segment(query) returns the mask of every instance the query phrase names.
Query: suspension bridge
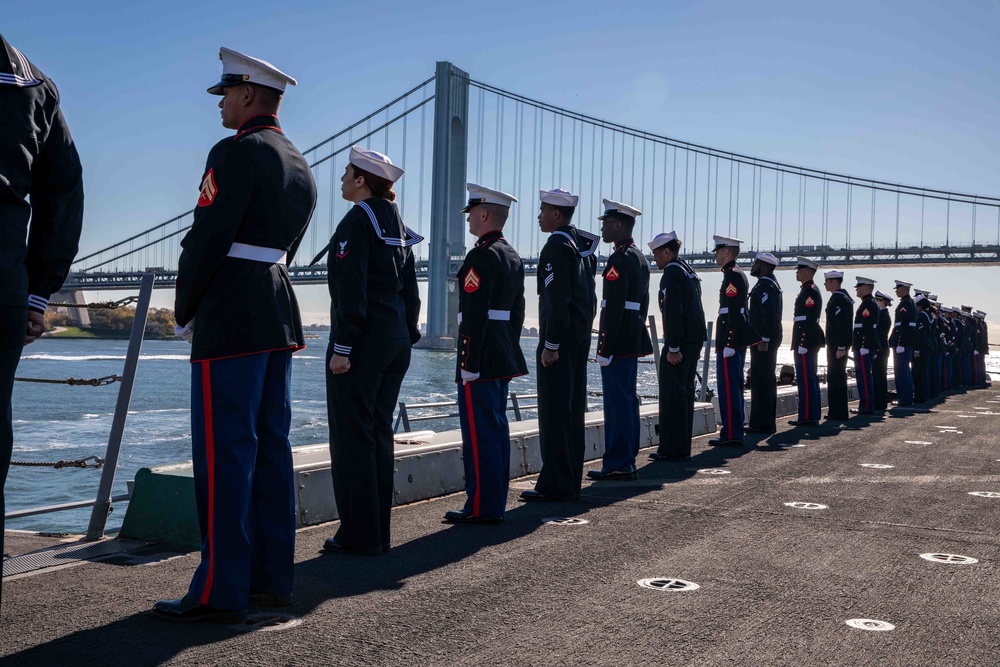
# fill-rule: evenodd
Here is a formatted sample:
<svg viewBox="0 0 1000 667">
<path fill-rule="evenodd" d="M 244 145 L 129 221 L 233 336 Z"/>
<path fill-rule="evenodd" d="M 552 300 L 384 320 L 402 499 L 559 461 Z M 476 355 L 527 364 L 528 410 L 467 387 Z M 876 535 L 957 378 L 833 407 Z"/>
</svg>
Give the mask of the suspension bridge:
<svg viewBox="0 0 1000 667">
<path fill-rule="evenodd" d="M 432 76 L 346 128 L 304 151 L 319 189 L 316 212 L 289 272 L 296 284 L 325 284 L 327 265 L 307 266 L 311 258 L 325 245 L 352 204 L 339 198 L 339 182 L 350 146 L 357 144 L 386 153 L 407 172 L 396 187 L 402 217 L 429 242 L 416 246 L 418 278 L 428 281 L 428 334 L 433 337 L 453 336 L 458 302 L 454 275 L 473 239 L 467 235 L 462 209 L 467 180 L 510 192 L 521 200 L 513 208 L 504 233 L 525 260 L 526 273 L 533 273 L 544 238 L 536 223 L 538 189 L 564 186 L 582 198 L 573 223 L 596 234 L 603 196 L 631 203 L 643 211 L 634 233 L 640 248 L 659 231 L 676 229 L 685 243 L 684 256 L 697 268 L 715 268 L 711 252 L 714 233 L 743 237 L 747 253 L 765 249 L 783 258 L 807 256 L 827 265 L 1000 264 L 1000 198 L 888 182 L 793 165 L 701 145 L 599 119 L 478 81 L 450 63 L 440 62 Z M 194 220 L 192 209 L 76 260 L 64 290 L 124 289 L 139 285 L 143 273 L 156 272 L 156 287 L 173 288 L 181 239 Z"/>
</svg>

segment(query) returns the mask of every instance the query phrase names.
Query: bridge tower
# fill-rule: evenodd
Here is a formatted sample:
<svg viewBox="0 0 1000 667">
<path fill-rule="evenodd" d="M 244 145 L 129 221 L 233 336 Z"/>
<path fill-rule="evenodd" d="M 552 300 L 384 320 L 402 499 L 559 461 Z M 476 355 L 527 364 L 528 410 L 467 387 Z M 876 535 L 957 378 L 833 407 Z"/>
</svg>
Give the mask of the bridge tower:
<svg viewBox="0 0 1000 667">
<path fill-rule="evenodd" d="M 462 258 L 466 252 L 464 215 L 460 211 L 466 202 L 467 139 L 468 133 L 469 75 L 448 62 L 438 62 L 436 68 L 431 208 L 429 241 L 427 331 L 422 346 L 443 349 L 453 349 L 457 328 L 458 296 L 456 279 L 457 267 L 453 266 L 452 258 Z"/>
</svg>

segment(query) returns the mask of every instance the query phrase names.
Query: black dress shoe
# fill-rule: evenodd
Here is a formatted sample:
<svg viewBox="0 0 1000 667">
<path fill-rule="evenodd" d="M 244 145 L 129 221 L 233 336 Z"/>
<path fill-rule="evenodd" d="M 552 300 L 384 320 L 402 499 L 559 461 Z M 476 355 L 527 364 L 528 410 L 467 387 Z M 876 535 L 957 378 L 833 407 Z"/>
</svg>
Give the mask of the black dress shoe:
<svg viewBox="0 0 1000 667">
<path fill-rule="evenodd" d="M 251 591 L 249 597 L 251 605 L 263 607 L 285 607 L 290 606 L 293 602 L 292 594 L 287 595 L 263 592 L 261 591 Z"/>
<path fill-rule="evenodd" d="M 851 409 L 852 414 L 863 415 L 870 415 L 874 414 L 874 410 L 867 410 Z"/>
<path fill-rule="evenodd" d="M 356 548 L 344 546 L 333 537 L 326 540 L 322 549 L 323 552 L 328 553 L 352 554 L 367 555 L 380 555 L 388 550 L 378 547 Z"/>
<path fill-rule="evenodd" d="M 664 455 L 657 452 L 649 453 L 649 458 L 654 461 L 661 462 L 686 462 L 691 460 L 690 456 L 683 457 L 668 455 Z"/>
<path fill-rule="evenodd" d="M 630 465 L 621 470 L 591 470 L 587 472 L 588 478 L 596 480 L 605 480 L 628 481 L 637 479 L 637 471 L 634 465 Z"/>
<path fill-rule="evenodd" d="M 742 440 L 726 439 L 719 438 L 715 438 L 708 441 L 708 444 L 712 446 L 738 447 L 742 447 L 744 443 Z"/>
<path fill-rule="evenodd" d="M 790 420 L 787 424 L 794 426 L 815 426 L 819 425 L 819 422 L 815 420 Z"/>
<path fill-rule="evenodd" d="M 191 598 L 185 597 L 180 599 L 168 600 L 162 600 L 155 603 L 152 609 L 152 615 L 157 618 L 178 622 L 194 622 L 228 624 L 241 623 L 245 617 L 245 610 L 234 610 L 220 609 L 201 604 Z"/>
<path fill-rule="evenodd" d="M 522 492 L 519 496 L 521 500 L 526 501 L 555 502 L 565 502 L 575 500 L 575 496 L 559 496 L 543 494 L 535 490 L 527 490 Z"/>
<path fill-rule="evenodd" d="M 463 510 L 450 510 L 444 516 L 444 521 L 449 523 L 462 524 L 476 523 L 489 524 L 501 524 L 505 520 L 501 517 L 488 517 L 474 516 L 470 513 Z"/>
</svg>

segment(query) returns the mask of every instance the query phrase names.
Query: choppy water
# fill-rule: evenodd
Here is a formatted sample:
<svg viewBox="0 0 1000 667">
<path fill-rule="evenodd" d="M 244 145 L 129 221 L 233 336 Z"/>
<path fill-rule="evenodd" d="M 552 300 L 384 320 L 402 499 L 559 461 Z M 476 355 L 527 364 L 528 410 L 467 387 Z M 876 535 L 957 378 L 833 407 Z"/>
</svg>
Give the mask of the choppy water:
<svg viewBox="0 0 1000 667">
<path fill-rule="evenodd" d="M 114 495 L 126 493 L 126 483 L 142 467 L 190 460 L 189 362 L 186 342 L 152 340 L 144 342 L 113 491 Z M 14 461 L 40 461 L 73 460 L 92 455 L 104 456 L 119 385 L 74 387 L 17 382 L 13 399 Z M 121 373 L 128 341 L 44 339 L 24 349 L 17 376 L 55 378 L 92 378 Z M 327 334 L 293 356 L 292 389 L 293 409 L 290 439 L 293 446 L 327 442 L 324 365 Z M 94 498 L 101 470 L 36 468 L 13 466 L 5 488 L 8 511 Z M 399 398 L 409 404 L 455 400 L 454 352 L 414 350 L 411 363 Z M 81 532 L 88 526 L 89 508 L 8 521 L 7 528 L 30 530 Z M 524 337 L 522 343 L 530 374 L 511 382 L 511 392 L 535 394 L 534 357 L 537 338 Z M 653 364 L 639 364 L 639 395 L 656 396 L 656 376 Z M 455 418 L 413 423 L 413 429 L 447 430 L 459 427 Z M 589 389 L 600 391 L 599 367 L 589 364 Z M 109 520 L 109 529 L 120 525 L 126 505 L 120 502 Z M 791 351 L 783 347 L 779 352 L 779 364 L 791 362 Z M 1000 366 L 1000 357 L 993 355 L 989 360 L 994 373 Z M 601 398 L 590 398 L 591 409 L 601 409 Z M 714 388 L 714 368 L 709 369 L 709 386 Z M 523 418 L 534 418 L 534 411 L 524 410 Z M 522 403 L 534 404 L 533 398 Z"/>
</svg>

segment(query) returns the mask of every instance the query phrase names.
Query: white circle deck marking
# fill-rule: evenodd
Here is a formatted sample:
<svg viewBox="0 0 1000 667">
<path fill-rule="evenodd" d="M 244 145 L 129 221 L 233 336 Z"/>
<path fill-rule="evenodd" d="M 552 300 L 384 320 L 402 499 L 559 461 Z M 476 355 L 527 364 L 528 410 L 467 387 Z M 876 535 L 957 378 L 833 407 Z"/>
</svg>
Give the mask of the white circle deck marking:
<svg viewBox="0 0 1000 667">
<path fill-rule="evenodd" d="M 883 621 L 871 619 L 862 619 L 851 619 L 846 621 L 847 625 L 853 628 L 871 631 L 890 631 L 896 629 L 893 624 Z"/>
<path fill-rule="evenodd" d="M 719 468 L 711 468 L 707 469 L 701 469 L 697 471 L 700 473 L 715 475 L 722 475 L 731 474 L 731 471 Z"/>
<path fill-rule="evenodd" d="M 976 415 L 958 415 L 959 418 L 976 418 Z"/>
<path fill-rule="evenodd" d="M 907 440 L 906 439 L 905 444 L 927 445 L 934 444 L 932 443 L 927 441 L 911 440 Z"/>
<path fill-rule="evenodd" d="M 931 562 L 961 565 L 979 563 L 978 559 L 967 556 L 955 554 L 937 553 L 925 553 L 920 555 L 920 558 Z"/>
<path fill-rule="evenodd" d="M 954 429 L 958 427 L 952 426 L 946 426 L 936 425 L 933 427 L 940 429 Z"/>
<path fill-rule="evenodd" d="M 829 507 L 823 504 L 806 502 L 786 502 L 784 505 L 792 508 L 810 510 L 819 510 L 826 509 Z"/>
<path fill-rule="evenodd" d="M 887 464 L 867 463 L 861 463 L 860 466 L 868 468 L 877 469 L 891 469 L 895 467 L 895 466 Z"/>
<path fill-rule="evenodd" d="M 980 497 L 989 498 L 1000 498 L 1000 492 L 978 491 L 970 492 L 969 491 L 969 495 Z"/>
<path fill-rule="evenodd" d="M 550 517 L 548 518 L 542 518 L 542 523 L 549 525 L 560 525 L 575 526 L 588 524 L 589 520 L 577 517 Z"/>
<path fill-rule="evenodd" d="M 642 579 L 637 582 L 641 587 L 653 590 L 673 592 L 682 591 L 690 591 L 700 589 L 699 585 L 693 582 L 679 579 L 659 577 L 653 578 Z"/>
</svg>

